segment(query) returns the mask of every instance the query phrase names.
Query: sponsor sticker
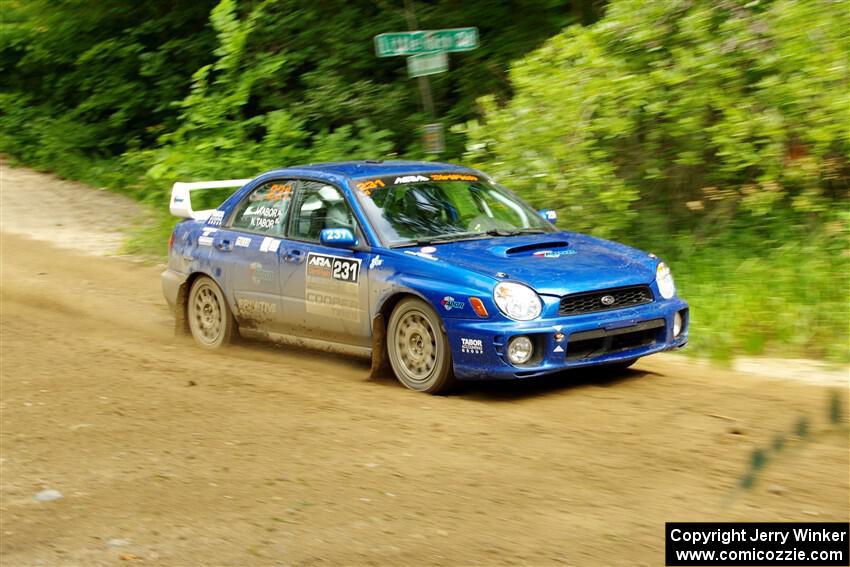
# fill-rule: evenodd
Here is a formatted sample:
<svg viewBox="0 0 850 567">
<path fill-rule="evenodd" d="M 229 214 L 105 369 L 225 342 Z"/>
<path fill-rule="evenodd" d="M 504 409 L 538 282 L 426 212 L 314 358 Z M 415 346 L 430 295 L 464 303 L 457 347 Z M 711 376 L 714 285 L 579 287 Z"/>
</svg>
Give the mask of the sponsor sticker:
<svg viewBox="0 0 850 567">
<path fill-rule="evenodd" d="M 437 251 L 436 247 L 430 246 L 425 246 L 420 249 L 420 253 L 425 254 L 432 254 Z"/>
<path fill-rule="evenodd" d="M 277 304 L 260 300 L 242 299 L 237 299 L 237 307 L 240 317 L 248 318 L 253 320 L 260 321 L 271 319 L 273 315 L 277 313 Z"/>
<path fill-rule="evenodd" d="M 248 268 L 251 279 L 255 285 L 259 285 L 263 283 L 271 283 L 275 281 L 276 272 L 265 268 L 263 266 L 260 262 L 252 262 Z"/>
<path fill-rule="evenodd" d="M 268 193 L 266 199 L 270 201 L 283 201 L 290 198 L 292 191 L 292 186 L 289 184 L 273 184 L 270 188 Z"/>
<path fill-rule="evenodd" d="M 360 289 L 359 284 L 361 260 L 357 258 L 345 257 L 316 253 L 309 253 L 307 258 L 306 277 L 306 309 L 308 313 L 354 322 L 360 322 Z"/>
<path fill-rule="evenodd" d="M 408 176 L 403 176 L 395 178 L 394 184 L 400 184 L 420 182 L 430 181 L 428 178 L 420 175 L 406 175 Z"/>
<path fill-rule="evenodd" d="M 211 236 L 200 236 L 198 239 L 198 246 L 212 246 L 213 242 L 213 237 Z"/>
<path fill-rule="evenodd" d="M 566 250 L 556 251 L 547 250 L 543 251 L 534 252 L 532 256 L 539 257 L 552 258 L 556 258 L 569 255 L 575 255 L 577 252 L 574 250 Z"/>
<path fill-rule="evenodd" d="M 412 251 L 406 250 L 405 253 L 406 254 L 423 258 L 434 261 L 438 261 L 438 258 L 430 254 L 416 251 Z"/>
<path fill-rule="evenodd" d="M 446 311 L 450 311 L 453 309 L 463 309 L 465 305 L 465 302 L 456 301 L 452 296 L 445 296 L 440 302 L 440 303 Z"/>
<path fill-rule="evenodd" d="M 207 221 L 207 224 L 213 226 L 221 226 L 224 214 L 224 211 L 218 210 L 214 210 L 210 216 Z"/>
<path fill-rule="evenodd" d="M 235 244 L 236 247 L 250 247 L 250 245 L 252 241 L 250 237 L 237 237 Z"/>
<path fill-rule="evenodd" d="M 461 338 L 461 350 L 463 353 L 474 354 L 483 354 L 483 342 L 481 339 Z"/>
<path fill-rule="evenodd" d="M 449 174 L 431 174 L 430 177 L 432 181 L 478 181 L 479 179 L 477 176 L 469 174 L 459 173 L 451 173 Z"/>
<path fill-rule="evenodd" d="M 276 252 L 279 248 L 280 244 L 280 240 L 274 238 L 268 237 L 264 237 L 259 248 L 261 252 Z"/>
<path fill-rule="evenodd" d="M 369 268 L 372 269 L 379 267 L 383 264 L 383 259 L 379 256 L 381 255 L 377 255 L 372 258 L 372 259 L 370 263 Z"/>
<path fill-rule="evenodd" d="M 356 188 L 367 197 L 371 195 L 372 190 L 379 188 L 386 187 L 385 183 L 380 179 L 375 179 L 373 180 L 367 180 L 356 184 Z"/>
</svg>

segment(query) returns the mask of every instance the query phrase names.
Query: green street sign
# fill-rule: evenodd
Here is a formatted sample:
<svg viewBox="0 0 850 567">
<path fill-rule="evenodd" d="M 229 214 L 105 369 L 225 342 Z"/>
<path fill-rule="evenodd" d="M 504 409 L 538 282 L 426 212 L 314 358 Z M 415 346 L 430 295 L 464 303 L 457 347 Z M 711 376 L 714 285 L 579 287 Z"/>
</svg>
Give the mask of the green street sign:
<svg viewBox="0 0 850 567">
<path fill-rule="evenodd" d="M 478 35 L 478 29 L 473 27 L 451 29 L 385 33 L 374 36 L 375 50 L 378 57 L 387 57 L 444 51 L 449 52 L 458 52 L 474 50 L 479 46 Z"/>
<path fill-rule="evenodd" d="M 412 78 L 417 77 L 438 74 L 448 71 L 448 57 L 446 52 L 435 52 L 413 55 L 407 58 L 408 76 Z"/>
</svg>

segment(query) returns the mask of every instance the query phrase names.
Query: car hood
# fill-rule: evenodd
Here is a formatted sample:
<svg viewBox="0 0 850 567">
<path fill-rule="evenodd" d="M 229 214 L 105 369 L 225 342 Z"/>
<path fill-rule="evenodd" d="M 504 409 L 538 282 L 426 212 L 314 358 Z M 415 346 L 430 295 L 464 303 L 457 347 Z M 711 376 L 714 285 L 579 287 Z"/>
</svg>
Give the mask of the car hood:
<svg viewBox="0 0 850 567">
<path fill-rule="evenodd" d="M 654 280 L 656 259 L 648 254 L 621 244 L 573 232 L 550 233 L 463 241 L 435 245 L 431 251 L 428 247 L 408 249 L 414 253 L 431 255 L 442 261 L 499 279 L 519 281 L 528 284 L 541 294 L 558 295 L 640 284 L 649 284 Z"/>
</svg>

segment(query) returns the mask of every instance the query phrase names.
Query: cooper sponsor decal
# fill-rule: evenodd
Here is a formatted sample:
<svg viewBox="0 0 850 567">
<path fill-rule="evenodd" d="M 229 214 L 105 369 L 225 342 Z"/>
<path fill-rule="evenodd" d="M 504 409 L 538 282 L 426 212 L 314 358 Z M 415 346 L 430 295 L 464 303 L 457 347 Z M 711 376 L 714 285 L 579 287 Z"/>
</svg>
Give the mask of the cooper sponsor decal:
<svg viewBox="0 0 850 567">
<path fill-rule="evenodd" d="M 465 305 L 465 302 L 456 301 L 452 296 L 445 296 L 440 302 L 440 303 L 446 311 L 450 311 L 453 309 L 463 309 Z"/>
<path fill-rule="evenodd" d="M 214 210 L 208 219 L 206 224 L 213 226 L 221 226 L 224 215 L 224 211 L 218 210 Z"/>
<path fill-rule="evenodd" d="M 306 311 L 310 313 L 355 322 L 360 322 L 360 290 L 359 285 L 361 260 L 357 258 L 343 257 L 317 253 L 309 253 L 307 258 L 306 277 Z"/>
<path fill-rule="evenodd" d="M 474 354 L 483 354 L 483 342 L 481 339 L 461 338 L 461 350 L 463 353 Z"/>
<path fill-rule="evenodd" d="M 235 244 L 236 247 L 250 247 L 251 242 L 252 242 L 251 238 L 247 237 L 237 237 Z"/>
</svg>

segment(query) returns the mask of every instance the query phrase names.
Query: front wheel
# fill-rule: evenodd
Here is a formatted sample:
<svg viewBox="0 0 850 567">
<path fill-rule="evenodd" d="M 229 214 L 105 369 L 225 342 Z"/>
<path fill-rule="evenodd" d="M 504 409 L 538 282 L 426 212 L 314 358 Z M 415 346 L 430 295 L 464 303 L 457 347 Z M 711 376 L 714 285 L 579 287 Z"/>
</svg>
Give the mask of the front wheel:
<svg viewBox="0 0 850 567">
<path fill-rule="evenodd" d="M 401 301 L 395 308 L 389 320 L 387 332 L 387 349 L 390 363 L 397 378 L 403 385 L 413 390 L 434 394 L 447 393 L 455 383 L 448 340 L 443 331 L 439 317 L 430 306 L 420 299 L 409 298 Z"/>
<path fill-rule="evenodd" d="M 235 329 L 235 321 L 229 306 L 222 292 L 216 283 L 210 278 L 206 276 L 201 276 L 193 282 L 188 299 L 187 313 L 190 331 L 198 345 L 206 349 L 218 349 L 232 340 Z"/>
</svg>

